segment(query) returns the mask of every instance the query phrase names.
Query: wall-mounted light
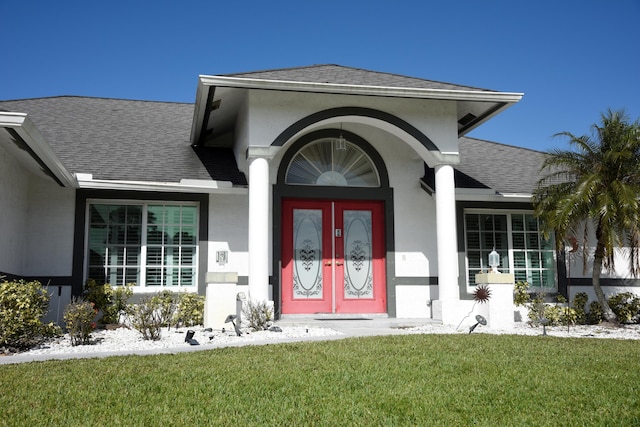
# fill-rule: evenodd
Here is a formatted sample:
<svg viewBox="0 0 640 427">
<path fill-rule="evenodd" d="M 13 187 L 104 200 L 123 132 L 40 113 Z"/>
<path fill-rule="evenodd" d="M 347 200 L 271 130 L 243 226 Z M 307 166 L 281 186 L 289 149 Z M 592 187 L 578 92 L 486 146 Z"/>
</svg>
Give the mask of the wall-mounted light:
<svg viewBox="0 0 640 427">
<path fill-rule="evenodd" d="M 228 261 L 228 251 L 222 250 L 220 250 L 216 252 L 216 261 L 220 266 L 225 265 Z"/>
</svg>

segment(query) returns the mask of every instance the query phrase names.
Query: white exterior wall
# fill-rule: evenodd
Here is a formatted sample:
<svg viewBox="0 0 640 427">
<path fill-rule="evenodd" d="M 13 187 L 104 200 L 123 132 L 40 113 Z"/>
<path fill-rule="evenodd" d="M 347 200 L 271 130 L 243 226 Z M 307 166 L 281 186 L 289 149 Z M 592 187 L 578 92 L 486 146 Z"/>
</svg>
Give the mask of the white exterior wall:
<svg viewBox="0 0 640 427">
<path fill-rule="evenodd" d="M 30 176 L 0 145 L 0 271 L 17 275 L 25 275 L 25 262 L 27 251 L 28 203 L 28 184 Z"/>
<path fill-rule="evenodd" d="M 248 276 L 248 195 L 211 195 L 209 203 L 209 224 L 208 261 L 207 272 L 231 272 L 236 273 L 240 276 Z M 228 260 L 226 264 L 219 264 L 216 259 L 216 251 L 227 251 Z"/>
<path fill-rule="evenodd" d="M 246 135 L 249 146 L 268 146 L 284 130 L 297 121 L 311 114 L 331 108 L 342 107 L 359 107 L 375 109 L 392 114 L 414 126 L 432 140 L 441 151 L 449 153 L 457 153 L 457 131 L 455 102 L 431 100 L 380 98 L 344 95 L 308 94 L 291 92 L 251 91 L 247 101 L 252 114 L 248 115 L 249 127 Z M 317 127 L 325 127 L 327 124 L 319 123 Z M 340 122 L 339 117 L 334 123 Z M 305 132 L 313 130 L 309 128 Z"/>
<path fill-rule="evenodd" d="M 28 230 L 26 266 L 24 274 L 30 276 L 72 276 L 74 227 L 75 195 L 74 189 L 62 188 L 51 180 L 44 180 L 33 177 L 30 182 L 27 226 Z"/>
</svg>

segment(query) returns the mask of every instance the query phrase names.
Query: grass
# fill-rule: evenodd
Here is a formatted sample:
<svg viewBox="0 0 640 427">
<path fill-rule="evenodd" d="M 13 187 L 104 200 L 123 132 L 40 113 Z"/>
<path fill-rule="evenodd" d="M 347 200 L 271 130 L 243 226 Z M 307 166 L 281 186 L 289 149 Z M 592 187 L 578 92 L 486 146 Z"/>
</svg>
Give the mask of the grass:
<svg viewBox="0 0 640 427">
<path fill-rule="evenodd" d="M 636 341 L 472 334 L 468 335 L 416 335 L 357 338 L 333 341 L 227 348 L 172 355 L 112 357 L 108 358 L 41 362 L 0 366 L 0 425 L 112 426 L 131 425 L 367 425 L 484 425 L 488 426 L 601 425 L 640 425 L 640 343 Z"/>
</svg>

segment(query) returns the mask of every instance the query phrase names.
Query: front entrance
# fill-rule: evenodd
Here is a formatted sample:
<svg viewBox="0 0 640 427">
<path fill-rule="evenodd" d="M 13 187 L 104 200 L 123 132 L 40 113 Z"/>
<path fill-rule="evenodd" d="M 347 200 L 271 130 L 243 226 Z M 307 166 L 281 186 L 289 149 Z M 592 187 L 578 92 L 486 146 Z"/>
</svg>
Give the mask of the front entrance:
<svg viewBox="0 0 640 427">
<path fill-rule="evenodd" d="M 300 200 L 288 199 L 283 201 L 282 220 L 282 314 L 344 313 L 386 313 L 385 253 L 384 234 L 384 202 L 372 201 Z"/>
</svg>

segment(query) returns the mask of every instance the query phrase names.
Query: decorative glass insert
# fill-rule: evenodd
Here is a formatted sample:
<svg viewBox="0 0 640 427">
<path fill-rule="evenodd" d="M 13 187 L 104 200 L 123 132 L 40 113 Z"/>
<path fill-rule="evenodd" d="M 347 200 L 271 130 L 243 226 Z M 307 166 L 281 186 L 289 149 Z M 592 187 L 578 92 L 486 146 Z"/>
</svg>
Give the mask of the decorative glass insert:
<svg viewBox="0 0 640 427">
<path fill-rule="evenodd" d="M 371 211 L 345 210 L 343 215 L 344 219 L 344 299 L 373 298 L 373 277 L 372 240 L 372 222 Z"/>
<path fill-rule="evenodd" d="M 380 187 L 380 181 L 376 169 L 371 160 L 362 149 L 352 143 L 332 138 L 325 138 L 306 145 L 295 154 L 288 167 L 285 179 L 285 184 L 296 185 L 347 186 L 358 187 Z"/>
<path fill-rule="evenodd" d="M 193 205 L 159 204 L 155 203 L 131 204 L 111 204 L 93 203 L 89 205 L 88 278 L 113 285 L 123 285 L 127 283 L 134 283 L 141 287 L 182 286 L 192 286 L 196 284 L 197 256 L 197 207 Z"/>
<path fill-rule="evenodd" d="M 310 209 L 294 209 L 293 214 L 294 228 L 293 232 L 294 248 L 293 296 L 294 299 L 322 298 L 323 294 L 322 271 L 322 210 Z"/>
<path fill-rule="evenodd" d="M 488 255 L 494 247 L 500 256 L 499 272 L 513 273 L 516 281 L 526 281 L 534 288 L 555 288 L 555 261 L 554 244 L 552 240 L 544 240 L 540 232 L 537 220 L 531 213 L 509 213 L 503 214 L 481 213 L 465 213 L 466 246 L 468 263 L 467 270 L 468 282 L 471 286 L 475 285 L 475 275 L 481 270 L 488 271 Z"/>
</svg>

